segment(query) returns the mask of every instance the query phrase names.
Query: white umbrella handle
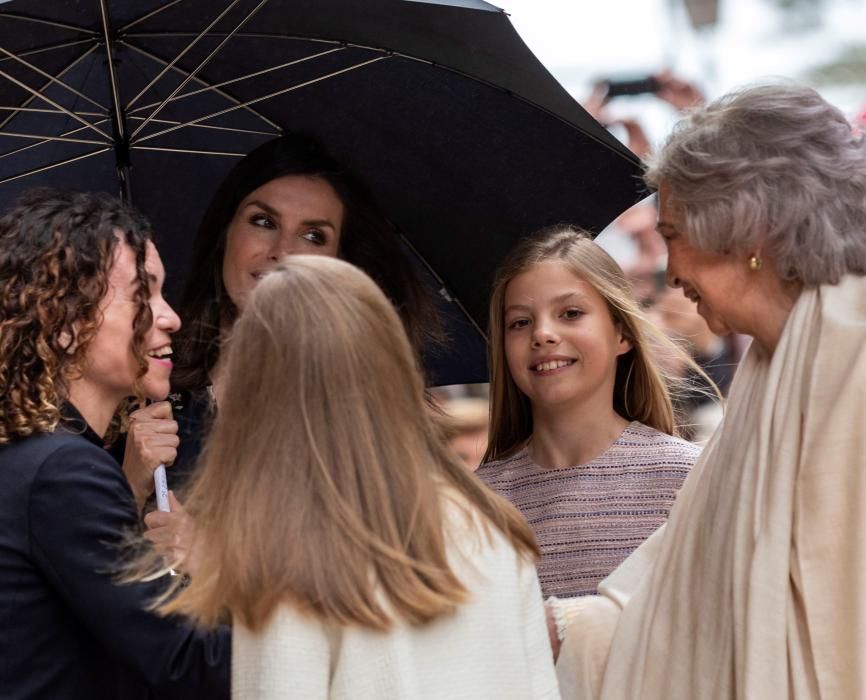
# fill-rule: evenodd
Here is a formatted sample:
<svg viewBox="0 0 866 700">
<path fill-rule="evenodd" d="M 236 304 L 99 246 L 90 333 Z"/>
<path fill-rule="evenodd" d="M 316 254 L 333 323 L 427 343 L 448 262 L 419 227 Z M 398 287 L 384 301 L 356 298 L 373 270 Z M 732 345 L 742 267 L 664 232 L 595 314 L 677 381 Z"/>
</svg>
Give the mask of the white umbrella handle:
<svg viewBox="0 0 866 700">
<path fill-rule="evenodd" d="M 170 512 L 170 508 L 168 494 L 168 490 L 165 465 L 160 464 L 153 472 L 157 505 L 158 511 Z M 171 576 L 175 576 L 176 572 L 172 568 L 169 572 Z"/>
<path fill-rule="evenodd" d="M 168 490 L 165 465 L 161 464 L 153 471 L 156 498 L 158 510 L 165 512 L 170 512 L 170 508 L 168 494 Z"/>
</svg>

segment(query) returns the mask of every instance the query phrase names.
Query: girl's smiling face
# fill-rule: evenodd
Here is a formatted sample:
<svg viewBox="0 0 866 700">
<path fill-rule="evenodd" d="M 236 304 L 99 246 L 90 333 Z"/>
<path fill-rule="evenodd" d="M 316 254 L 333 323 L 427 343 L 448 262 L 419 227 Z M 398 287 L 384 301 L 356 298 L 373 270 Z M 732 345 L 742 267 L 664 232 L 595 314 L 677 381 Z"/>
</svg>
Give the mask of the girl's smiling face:
<svg viewBox="0 0 866 700">
<path fill-rule="evenodd" d="M 631 343 L 624 338 L 612 318 L 606 301 L 590 284 L 574 275 L 563 262 L 551 260 L 536 264 L 512 278 L 505 289 L 504 332 L 504 350 L 509 371 L 516 385 L 530 400 L 535 408 L 581 403 L 608 407 L 612 406 L 614 383 L 618 357 L 631 349 Z"/>
</svg>

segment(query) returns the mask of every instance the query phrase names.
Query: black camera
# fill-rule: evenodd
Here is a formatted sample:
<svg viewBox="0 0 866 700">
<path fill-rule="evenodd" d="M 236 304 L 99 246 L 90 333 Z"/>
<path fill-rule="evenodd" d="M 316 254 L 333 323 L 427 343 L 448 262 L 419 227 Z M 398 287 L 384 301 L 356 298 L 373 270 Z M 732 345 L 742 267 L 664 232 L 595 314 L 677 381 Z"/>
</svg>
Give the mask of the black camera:
<svg viewBox="0 0 866 700">
<path fill-rule="evenodd" d="M 652 75 L 634 79 L 609 79 L 601 82 L 607 86 L 607 91 L 605 97 L 609 99 L 620 96 L 647 94 L 654 94 L 659 90 L 660 86 L 658 80 Z"/>
</svg>

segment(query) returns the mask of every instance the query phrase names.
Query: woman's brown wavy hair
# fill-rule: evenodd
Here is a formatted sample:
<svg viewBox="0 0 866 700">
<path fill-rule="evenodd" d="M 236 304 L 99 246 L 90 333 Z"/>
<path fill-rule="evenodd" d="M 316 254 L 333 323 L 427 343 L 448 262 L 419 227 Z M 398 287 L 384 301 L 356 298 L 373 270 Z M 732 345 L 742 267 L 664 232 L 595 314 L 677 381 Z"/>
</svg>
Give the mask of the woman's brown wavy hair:
<svg viewBox="0 0 866 700">
<path fill-rule="evenodd" d="M 345 262 L 320 256 L 292 255 L 258 284 L 236 324 L 227 345 L 226 382 L 220 410 L 186 501 L 197 528 L 195 544 L 199 566 L 187 588 L 175 583 L 163 599 L 162 612 L 187 614 L 206 626 L 217 622 L 225 610 L 253 631 L 263 627 L 279 604 L 289 604 L 323 622 L 385 630 L 398 618 L 420 625 L 455 609 L 469 594 L 448 562 L 454 509 L 489 535 L 496 529 L 530 561 L 538 554 L 533 534 L 515 508 L 496 495 L 451 455 L 426 405 L 423 377 L 400 317 L 378 286 L 364 272 Z M 154 555 L 143 568 L 159 566 Z"/>
<path fill-rule="evenodd" d="M 106 292 L 114 251 L 120 240 L 115 232 L 120 230 L 135 253 L 138 283 L 136 298 L 139 307 L 134 322 L 133 350 L 143 376 L 148 367 L 143 350 L 144 337 L 152 321 L 148 301 L 148 279 L 144 267 L 146 244 L 151 237 L 149 223 L 138 213 L 109 195 L 40 189 L 24 194 L 0 220 L 0 445 L 38 433 L 53 432 L 61 418 L 60 408 L 69 395 L 69 382 L 78 377 L 90 343 L 101 322 L 99 305 Z"/>
</svg>

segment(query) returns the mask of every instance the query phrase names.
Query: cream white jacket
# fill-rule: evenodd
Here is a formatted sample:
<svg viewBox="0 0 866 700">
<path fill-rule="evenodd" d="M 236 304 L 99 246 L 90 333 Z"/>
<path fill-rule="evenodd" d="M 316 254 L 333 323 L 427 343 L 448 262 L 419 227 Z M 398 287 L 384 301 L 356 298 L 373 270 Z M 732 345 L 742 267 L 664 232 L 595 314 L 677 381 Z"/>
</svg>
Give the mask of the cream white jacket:
<svg viewBox="0 0 866 700">
<path fill-rule="evenodd" d="M 546 628 L 541 594 L 535 568 L 520 557 L 498 530 L 487 537 L 462 517 L 454 528 L 450 558 L 454 571 L 471 592 L 471 599 L 454 613 L 419 627 L 400 622 L 387 634 L 358 628 L 329 628 L 287 606 L 282 606 L 260 635 L 236 625 L 233 638 L 232 697 L 236 700 L 275 700 L 282 697 L 300 700 L 425 700 L 429 699 L 514 700 L 559 699 L 559 695 Z"/>
</svg>

